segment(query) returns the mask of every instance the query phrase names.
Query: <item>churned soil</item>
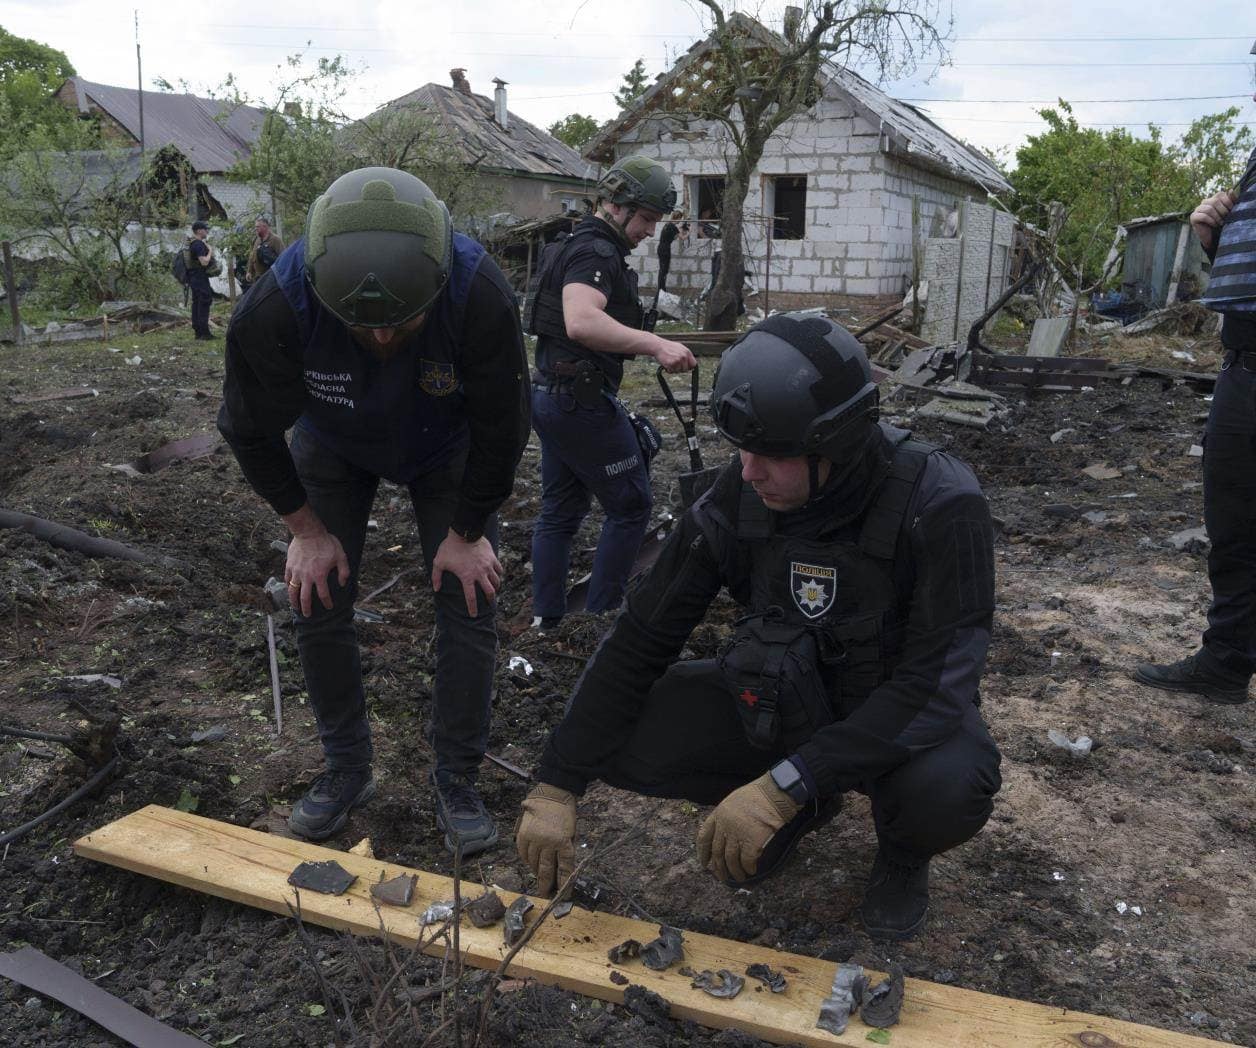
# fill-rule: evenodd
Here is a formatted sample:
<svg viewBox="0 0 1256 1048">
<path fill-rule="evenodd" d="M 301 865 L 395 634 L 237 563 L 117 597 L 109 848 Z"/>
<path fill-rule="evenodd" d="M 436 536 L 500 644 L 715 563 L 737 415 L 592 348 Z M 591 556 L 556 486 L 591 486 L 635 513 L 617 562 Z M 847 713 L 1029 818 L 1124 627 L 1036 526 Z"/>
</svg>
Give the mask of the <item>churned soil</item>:
<svg viewBox="0 0 1256 1048">
<path fill-rule="evenodd" d="M 697 868 L 693 837 L 706 809 L 593 787 L 581 807 L 581 838 L 593 848 L 638 825 L 649 829 L 590 875 L 603 886 L 604 906 L 622 913 L 828 959 L 901 963 L 909 976 L 1256 1045 L 1256 706 L 1222 707 L 1136 685 L 1128 674 L 1139 659 L 1172 660 L 1195 649 L 1208 598 L 1203 544 L 1169 537 L 1202 524 L 1200 445 L 1206 396 L 1172 379 L 1140 378 L 1071 394 L 1013 395 L 988 431 L 912 417 L 927 398 L 901 391 L 887 397 L 883 412 L 970 462 L 997 516 L 998 610 L 982 693 L 984 713 L 1002 750 L 1004 786 L 986 830 L 933 864 L 931 918 L 918 941 L 889 947 L 868 940 L 856 915 L 876 845 L 865 799 L 856 796 L 767 889 L 730 891 Z M 6 849 L 0 859 L 0 943 L 33 945 L 150 1014 L 213 1044 L 282 1047 L 334 1043 L 333 1017 L 348 1008 L 365 1045 L 376 992 L 366 968 L 385 962 L 378 944 L 352 945 L 342 936 L 281 918 L 74 857 L 72 840 L 145 804 L 184 805 L 213 818 L 284 833 L 287 810 L 321 768 L 321 754 L 286 611 L 275 614 L 286 726 L 275 736 L 268 668 L 265 579 L 282 575 L 282 524 L 251 492 L 225 449 L 139 477 L 112 468 L 178 438 L 213 432 L 222 374 L 221 349 L 177 332 L 135 337 L 114 332 L 112 343 L 0 348 L 0 504 L 177 559 L 180 569 L 84 557 L 11 529 L 0 533 L 0 723 L 60 734 L 89 719 L 120 718 L 118 771 L 98 792 Z M 345 849 L 368 836 L 379 858 L 448 874 L 452 866 L 434 829 L 423 728 L 431 708 L 433 624 L 429 580 L 416 570 L 369 604 L 384 620 L 359 624 L 381 789 L 331 846 Z M 543 637 L 526 630 L 530 526 L 539 504 L 538 451 L 529 447 L 503 515 L 501 630 L 491 752 L 530 768 L 608 619 L 576 616 Z M 670 1020 L 660 1000 L 635 990 L 617 1007 L 534 984 L 507 984 L 488 1010 L 489 1044 L 757 1046 L 756 1039 Z M 94 769 L 59 744 L 0 736 L 0 833 L 34 817 L 82 783 Z M 13 1046 L 121 1043 L 72 1011 L 6 981 L 0 984 L 0 1028 Z M 454 1043 L 449 1018 L 461 1007 L 472 1025 L 486 981 L 472 976 L 454 1001 L 420 992 L 442 978 L 437 962 L 417 962 L 390 994 L 411 993 L 417 1021 L 387 1043 Z M 402 491 L 382 487 L 364 560 L 363 594 L 418 563 L 417 531 Z M 502 840 L 463 872 L 470 879 L 526 888 L 511 832 L 527 783 L 486 762 L 479 780 Z M 689 466 L 678 428 L 644 367 L 636 367 L 626 395 L 651 413 L 670 439 L 654 468 L 656 516 L 679 515 L 677 475 Z M 1174 361 L 1185 340 L 1108 338 L 1077 351 L 1209 371 L 1218 363 L 1215 340 L 1189 343 L 1195 364 Z M 735 610 L 722 601 L 693 636 L 688 653 L 710 655 L 727 635 Z M 1079 760 L 1047 741 L 1050 728 L 1093 737 L 1093 752 Z M 77 386 L 96 388 L 97 397 L 15 405 L 10 398 Z M 581 532 L 576 570 L 587 570 L 598 520 Z M 728 454 L 705 421 L 699 435 L 709 462 Z M 70 680 L 81 674 L 111 674 L 122 686 Z M 324 1008 L 319 972 L 341 997 Z"/>
</svg>

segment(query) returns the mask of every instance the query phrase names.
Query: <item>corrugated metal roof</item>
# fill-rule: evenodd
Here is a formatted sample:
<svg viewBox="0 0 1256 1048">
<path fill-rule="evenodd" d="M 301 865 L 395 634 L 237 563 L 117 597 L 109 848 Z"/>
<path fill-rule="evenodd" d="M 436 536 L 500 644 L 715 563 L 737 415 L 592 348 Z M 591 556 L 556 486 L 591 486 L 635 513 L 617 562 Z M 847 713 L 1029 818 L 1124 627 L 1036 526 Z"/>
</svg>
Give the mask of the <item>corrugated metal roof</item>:
<svg viewBox="0 0 1256 1048">
<path fill-rule="evenodd" d="M 503 128 L 494 120 L 494 100 L 478 94 L 467 94 L 452 87 L 431 83 L 382 105 L 381 110 L 418 106 L 428 111 L 436 119 L 456 132 L 452 142 L 468 163 L 478 161 L 488 167 L 511 172 L 595 182 L 598 176 L 598 167 L 581 157 L 579 153 L 544 131 L 512 113 L 508 113 L 507 128 Z"/>
<path fill-rule="evenodd" d="M 895 99 L 850 70 L 828 61 L 820 69 L 849 99 L 859 113 L 887 136 L 890 152 L 909 163 L 969 182 L 993 193 L 1011 192 L 1011 185 L 987 158 L 950 135 L 917 109 Z M 618 138 L 665 103 L 681 79 L 689 75 L 716 46 L 713 35 L 699 41 L 644 93 L 639 103 L 606 126 L 586 148 L 586 156 L 608 161 Z M 783 38 L 753 19 L 738 12 L 730 16 L 727 23 L 765 47 L 783 51 L 788 47 Z"/>
<path fill-rule="evenodd" d="M 192 95 L 143 91 L 143 100 L 145 148 L 152 151 L 171 144 L 187 157 L 196 173 L 224 173 L 240 160 L 246 159 L 260 136 L 265 115 L 261 109 Z M 89 103 L 100 108 L 139 141 L 139 91 L 89 82 L 79 77 L 71 77 L 80 112 L 88 112 Z"/>
</svg>

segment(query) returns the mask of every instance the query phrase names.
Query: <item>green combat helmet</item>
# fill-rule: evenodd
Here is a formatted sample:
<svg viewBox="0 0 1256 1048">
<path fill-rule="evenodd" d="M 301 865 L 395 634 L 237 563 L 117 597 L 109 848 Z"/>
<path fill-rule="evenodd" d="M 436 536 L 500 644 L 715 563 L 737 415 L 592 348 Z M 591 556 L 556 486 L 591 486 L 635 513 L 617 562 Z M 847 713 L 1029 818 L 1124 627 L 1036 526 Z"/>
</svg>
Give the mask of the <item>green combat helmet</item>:
<svg viewBox="0 0 1256 1048">
<path fill-rule="evenodd" d="M 660 163 L 642 155 L 633 155 L 616 162 L 598 182 L 597 189 L 600 197 L 615 204 L 627 206 L 634 209 L 645 208 L 663 214 L 671 212 L 676 206 L 677 194 L 665 169 Z"/>
<path fill-rule="evenodd" d="M 421 180 L 401 170 L 370 166 L 341 175 L 312 206 L 306 226 L 305 255 L 307 278 L 322 305 L 349 326 L 390 327 L 401 325 L 428 309 L 443 290 L 452 268 L 452 224 L 446 207 Z"/>
</svg>

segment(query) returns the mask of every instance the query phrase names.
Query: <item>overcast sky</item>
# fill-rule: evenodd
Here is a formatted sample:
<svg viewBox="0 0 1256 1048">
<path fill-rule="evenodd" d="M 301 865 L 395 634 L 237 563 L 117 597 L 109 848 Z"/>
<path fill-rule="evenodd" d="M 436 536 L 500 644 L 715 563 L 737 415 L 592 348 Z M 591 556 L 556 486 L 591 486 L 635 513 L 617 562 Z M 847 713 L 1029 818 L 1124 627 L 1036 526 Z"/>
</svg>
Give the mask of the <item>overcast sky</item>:
<svg viewBox="0 0 1256 1048">
<path fill-rule="evenodd" d="M 612 95 L 637 57 L 643 58 L 652 79 L 706 30 L 705 8 L 684 0 L 379 0 L 205 0 L 193 3 L 118 3 L 105 0 L 0 0 L 0 27 L 64 50 L 82 77 L 118 86 L 136 83 L 135 16 L 138 11 L 145 88 L 158 78 L 210 89 L 231 72 L 246 93 L 262 102 L 273 96 L 285 57 L 299 51 L 313 59 L 341 54 L 360 72 L 345 104 L 354 117 L 428 82 L 449 83 L 449 68 L 463 66 L 475 92 L 491 95 L 495 76 L 508 81 L 510 111 L 543 127 L 574 111 L 605 120 L 616 115 Z M 1075 101 L 1079 121 L 1106 125 L 1122 123 L 1145 135 L 1148 120 L 1163 125 L 1166 138 L 1176 138 L 1193 118 L 1232 105 L 1242 106 L 1242 121 L 1256 122 L 1251 47 L 1256 31 L 1250 0 L 1220 0 L 1198 7 L 1145 0 L 1060 0 L 1033 4 L 991 0 L 954 0 L 952 41 L 946 66 L 931 64 L 914 78 L 881 85 L 895 96 L 913 101 L 954 134 L 1011 158 L 1016 146 L 1042 125 L 1033 110 L 1060 96 Z M 785 0 L 734 5 L 778 28 Z"/>
</svg>

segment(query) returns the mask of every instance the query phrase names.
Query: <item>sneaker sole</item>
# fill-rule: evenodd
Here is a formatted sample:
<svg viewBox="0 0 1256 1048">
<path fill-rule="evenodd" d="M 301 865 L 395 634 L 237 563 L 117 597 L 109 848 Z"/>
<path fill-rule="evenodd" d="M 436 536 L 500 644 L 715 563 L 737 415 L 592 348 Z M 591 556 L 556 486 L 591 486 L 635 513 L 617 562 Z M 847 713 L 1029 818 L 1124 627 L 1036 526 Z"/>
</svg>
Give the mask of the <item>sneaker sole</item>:
<svg viewBox="0 0 1256 1048">
<path fill-rule="evenodd" d="M 462 842 L 462 855 L 464 859 L 481 853 L 492 847 L 498 842 L 499 835 L 495 828 L 491 837 Z M 444 842 L 447 851 L 452 855 L 457 853 L 457 846 L 443 822 L 438 818 L 438 830 L 445 833 Z"/>
<path fill-rule="evenodd" d="M 865 931 L 872 938 L 896 941 L 904 941 L 914 938 L 921 930 L 928 915 L 928 907 L 915 924 L 905 929 L 870 926 L 861 913 L 861 920 L 864 925 Z"/>
<path fill-rule="evenodd" d="M 304 838 L 315 841 L 321 841 L 333 836 L 341 831 L 347 823 L 353 809 L 368 802 L 376 794 L 377 785 L 373 779 L 346 808 L 343 812 L 329 823 L 314 828 L 303 828 L 294 823 L 295 815 L 289 817 L 288 826 L 290 831 Z"/>
<path fill-rule="evenodd" d="M 1210 687 L 1205 685 L 1173 684 L 1153 679 L 1142 673 L 1140 669 L 1135 669 L 1132 674 L 1133 679 L 1137 682 L 1160 690 L 1199 695 L 1215 703 L 1229 705 L 1239 705 L 1248 701 L 1249 697 L 1247 688 L 1228 690 Z"/>
</svg>

